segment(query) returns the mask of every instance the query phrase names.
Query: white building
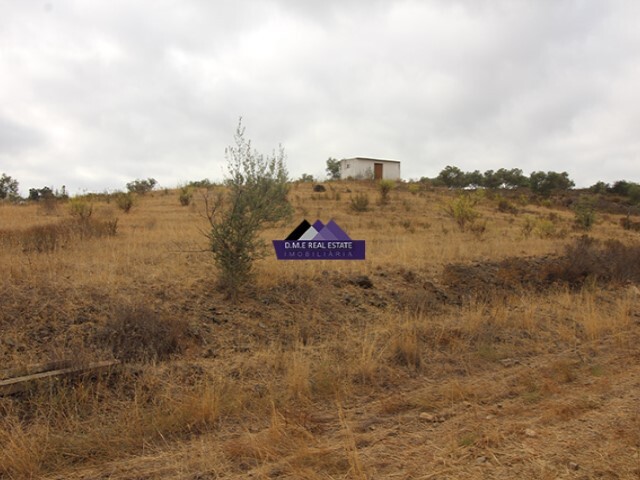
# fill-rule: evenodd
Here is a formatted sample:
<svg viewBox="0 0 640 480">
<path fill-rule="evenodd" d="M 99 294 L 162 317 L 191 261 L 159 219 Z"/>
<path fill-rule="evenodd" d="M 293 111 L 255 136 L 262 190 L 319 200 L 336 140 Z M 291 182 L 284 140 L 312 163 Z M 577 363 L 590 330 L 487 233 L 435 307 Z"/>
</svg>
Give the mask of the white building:
<svg viewBox="0 0 640 480">
<path fill-rule="evenodd" d="M 357 179 L 381 179 L 400 180 L 400 161 L 359 157 L 340 160 L 340 172 L 342 180 L 350 178 Z"/>
</svg>

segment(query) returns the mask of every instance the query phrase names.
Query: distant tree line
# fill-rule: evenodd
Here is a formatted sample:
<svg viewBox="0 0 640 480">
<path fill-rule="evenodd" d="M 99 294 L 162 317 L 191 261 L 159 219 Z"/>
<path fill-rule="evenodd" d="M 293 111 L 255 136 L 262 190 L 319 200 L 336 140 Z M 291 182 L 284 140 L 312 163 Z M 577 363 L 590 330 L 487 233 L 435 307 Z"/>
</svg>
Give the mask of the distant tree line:
<svg viewBox="0 0 640 480">
<path fill-rule="evenodd" d="M 600 181 L 588 188 L 592 193 L 603 194 L 613 194 L 628 197 L 632 202 L 637 204 L 640 203 L 640 184 L 624 180 L 620 180 L 610 184 Z"/>
<path fill-rule="evenodd" d="M 539 171 L 533 172 L 528 176 L 524 175 L 522 170 L 517 168 L 511 169 L 501 168 L 497 170 L 488 170 L 483 173 L 478 170 L 466 172 L 455 166 L 447 166 L 433 179 L 424 178 L 420 181 L 429 181 L 435 186 L 445 186 L 451 188 L 477 188 L 500 189 L 514 189 L 526 186 L 536 193 L 547 195 L 556 190 L 568 190 L 576 185 L 569 177 L 567 172 L 560 173 L 551 171 L 547 172 Z"/>
<path fill-rule="evenodd" d="M 34 188 L 30 188 L 29 191 L 28 199 L 35 201 L 55 199 L 60 199 L 65 200 L 69 198 L 68 194 L 64 185 L 60 190 L 51 188 L 46 186 L 38 189 Z"/>
</svg>

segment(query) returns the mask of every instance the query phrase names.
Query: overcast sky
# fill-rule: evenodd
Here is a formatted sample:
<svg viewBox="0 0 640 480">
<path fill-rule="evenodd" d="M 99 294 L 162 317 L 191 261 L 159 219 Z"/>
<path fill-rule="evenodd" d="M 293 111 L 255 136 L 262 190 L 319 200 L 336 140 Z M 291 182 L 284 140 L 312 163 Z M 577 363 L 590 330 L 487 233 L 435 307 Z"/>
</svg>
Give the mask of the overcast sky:
<svg viewBox="0 0 640 480">
<path fill-rule="evenodd" d="M 283 144 L 291 178 L 306 173 L 323 177 L 327 159 L 361 156 L 402 160 L 402 178 L 434 177 L 448 164 L 467 170 L 521 168 L 527 175 L 535 170 L 567 171 L 579 186 L 621 179 L 640 181 L 640 6 L 639 0 L 436 0 L 410 1 L 358 0 L 136 0 L 0 0 L 0 170 L 18 180 L 23 196 L 31 187 L 64 186 L 72 193 L 121 189 L 132 179 L 154 177 L 163 187 L 204 178 L 222 180 L 226 163 L 224 152 L 242 115 L 247 135 L 258 150 L 267 154 Z"/>
</svg>

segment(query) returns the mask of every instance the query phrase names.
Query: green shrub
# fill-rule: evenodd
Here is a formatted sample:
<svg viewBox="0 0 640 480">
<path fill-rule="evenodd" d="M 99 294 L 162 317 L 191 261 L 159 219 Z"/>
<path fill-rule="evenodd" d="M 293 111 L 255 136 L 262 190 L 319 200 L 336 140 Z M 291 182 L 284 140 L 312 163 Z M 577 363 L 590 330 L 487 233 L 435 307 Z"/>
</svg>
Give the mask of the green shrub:
<svg viewBox="0 0 640 480">
<path fill-rule="evenodd" d="M 135 195 L 130 192 L 120 192 L 116 194 L 116 205 L 125 213 L 129 213 L 135 204 Z"/>
<path fill-rule="evenodd" d="M 595 222 L 596 217 L 594 203 L 592 199 L 585 196 L 581 196 L 574 206 L 575 220 L 575 225 L 579 228 L 586 231 L 590 230 Z"/>
<path fill-rule="evenodd" d="M 408 186 L 408 191 L 413 195 L 415 195 L 420 192 L 420 185 L 418 184 L 413 183 Z"/>
<path fill-rule="evenodd" d="M 368 211 L 369 203 L 369 197 L 365 192 L 360 192 L 355 195 L 351 196 L 350 203 L 350 208 L 355 212 L 364 212 Z"/>
<path fill-rule="evenodd" d="M 555 223 L 551 220 L 547 219 L 538 219 L 535 226 L 535 230 L 540 238 L 551 238 L 560 236 L 560 233 L 559 233 Z"/>
<path fill-rule="evenodd" d="M 187 206 L 191 203 L 193 196 L 193 188 L 190 186 L 184 186 L 180 188 L 179 201 L 182 206 Z"/>
<path fill-rule="evenodd" d="M 536 222 L 534 218 L 530 216 L 526 216 L 522 225 L 521 230 L 523 237 L 528 238 L 530 237 L 534 230 L 536 225 Z"/>
<path fill-rule="evenodd" d="M 395 181 L 388 179 L 381 179 L 378 184 L 378 189 L 380 193 L 380 204 L 385 205 L 389 202 L 389 197 L 390 193 L 396 186 Z"/>
<path fill-rule="evenodd" d="M 635 183 L 633 183 L 629 186 L 628 191 L 628 196 L 632 204 L 636 205 L 640 204 L 640 185 Z"/>
<path fill-rule="evenodd" d="M 477 203 L 477 198 L 473 198 L 467 194 L 462 194 L 447 204 L 445 208 L 445 213 L 455 221 L 461 231 L 463 231 L 479 217 L 479 213 L 474 208 Z"/>
<path fill-rule="evenodd" d="M 93 212 L 93 203 L 81 197 L 76 197 L 69 200 L 68 204 L 69 212 L 72 216 L 77 218 L 82 221 L 90 218 Z"/>
</svg>

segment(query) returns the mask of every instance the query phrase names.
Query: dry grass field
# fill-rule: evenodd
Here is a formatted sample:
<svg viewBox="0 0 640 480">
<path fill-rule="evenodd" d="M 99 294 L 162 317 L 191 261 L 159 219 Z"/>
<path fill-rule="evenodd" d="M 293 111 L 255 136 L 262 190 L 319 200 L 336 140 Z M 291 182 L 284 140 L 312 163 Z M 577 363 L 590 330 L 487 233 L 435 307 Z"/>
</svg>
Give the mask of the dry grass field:
<svg viewBox="0 0 640 480">
<path fill-rule="evenodd" d="M 574 226 L 574 212 L 559 202 L 535 202 L 513 191 L 503 203 L 491 192 L 472 193 L 479 218 L 462 230 L 447 212 L 457 193 L 398 186 L 381 206 L 374 184 L 331 182 L 324 193 L 314 193 L 310 183 L 293 184 L 289 195 L 296 211 L 290 223 L 265 232 L 265 240 L 284 239 L 301 220 L 334 220 L 353 238 L 367 241 L 366 261 L 278 261 L 273 254 L 257 263 L 255 282 L 233 303 L 216 288 L 216 273 L 205 236 L 208 226 L 198 194 L 190 206 L 180 206 L 178 191 L 157 191 L 142 197 L 130 212 L 124 215 L 111 200 L 96 198 L 89 221 L 73 217 L 66 202 L 47 206 L 0 204 L 0 344 L 1 380 L 25 365 L 57 361 L 76 366 L 117 358 L 121 363 L 107 371 L 34 382 L 18 394 L 0 396 L 0 478 L 93 479 L 204 479 L 229 478 L 352 479 L 639 479 L 640 467 L 640 233 L 620 227 L 621 213 L 599 211 L 588 241 Z M 369 211 L 353 212 L 350 199 L 359 192 L 369 195 Z"/>
</svg>

